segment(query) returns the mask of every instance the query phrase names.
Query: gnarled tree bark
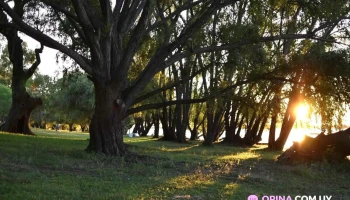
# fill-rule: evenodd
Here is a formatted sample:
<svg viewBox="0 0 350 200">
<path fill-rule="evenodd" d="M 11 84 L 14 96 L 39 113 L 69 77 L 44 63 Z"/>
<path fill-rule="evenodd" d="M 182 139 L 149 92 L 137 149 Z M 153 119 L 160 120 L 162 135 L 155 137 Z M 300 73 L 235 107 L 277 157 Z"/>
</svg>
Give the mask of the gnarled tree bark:
<svg viewBox="0 0 350 200">
<path fill-rule="evenodd" d="M 11 87 L 12 91 L 12 103 L 10 111 L 8 115 L 5 124 L 1 125 L 1 130 L 4 131 L 14 133 L 18 133 L 30 135 L 35 135 L 30 129 L 29 124 L 30 115 L 33 110 L 42 104 L 42 100 L 38 98 L 31 97 L 26 90 L 25 86 L 28 79 L 33 75 L 41 61 L 40 58 L 40 54 L 43 49 L 42 44 L 40 49 L 36 49 L 35 52 L 36 60 L 29 69 L 24 69 L 24 58 L 22 46 L 22 40 L 18 37 L 18 30 L 11 28 L 6 16 L 3 12 L 0 12 L 0 21 L 2 25 L 0 28 L 0 33 L 4 35 L 8 42 L 8 49 L 10 60 L 13 66 L 12 71 L 13 70 Z M 21 19 L 23 16 L 23 11 L 24 3 L 20 1 L 16 1 L 14 6 L 14 10 Z"/>
</svg>

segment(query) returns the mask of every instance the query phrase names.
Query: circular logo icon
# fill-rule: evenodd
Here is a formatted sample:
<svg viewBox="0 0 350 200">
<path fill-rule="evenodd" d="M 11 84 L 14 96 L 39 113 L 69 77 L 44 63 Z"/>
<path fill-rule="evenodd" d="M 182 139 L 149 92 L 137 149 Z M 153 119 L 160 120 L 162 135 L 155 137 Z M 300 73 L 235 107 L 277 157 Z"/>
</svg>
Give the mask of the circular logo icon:
<svg viewBox="0 0 350 200">
<path fill-rule="evenodd" d="M 258 196 L 256 195 L 252 195 L 248 196 L 248 199 L 246 200 L 258 200 Z"/>
</svg>

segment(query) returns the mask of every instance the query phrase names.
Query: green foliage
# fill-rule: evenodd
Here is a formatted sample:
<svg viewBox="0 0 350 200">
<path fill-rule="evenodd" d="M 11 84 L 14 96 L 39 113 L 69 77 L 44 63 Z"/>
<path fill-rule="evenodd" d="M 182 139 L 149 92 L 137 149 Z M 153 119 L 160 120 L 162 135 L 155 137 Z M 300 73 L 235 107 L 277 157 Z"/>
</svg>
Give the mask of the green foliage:
<svg viewBox="0 0 350 200">
<path fill-rule="evenodd" d="M 12 64 L 9 59 L 8 50 L 7 45 L 5 48 L 1 49 L 0 66 L 0 83 L 4 85 L 9 86 L 11 85 L 12 68 Z"/>
<path fill-rule="evenodd" d="M 177 70 L 181 71 L 176 79 L 183 79 L 196 70 L 207 69 L 193 79 L 173 87 L 136 105 L 175 100 L 175 91 L 187 84 L 194 86 L 194 91 L 189 96 L 193 98 L 211 97 L 205 104 L 193 105 L 190 119 L 202 121 L 207 113 L 217 113 L 221 118 L 215 121 L 221 122 L 225 112 L 229 112 L 233 108 L 227 108 L 228 103 L 236 105 L 237 118 L 246 117 L 245 124 L 255 115 L 269 115 L 272 99 L 279 99 L 278 112 L 287 112 L 288 98 L 292 99 L 292 87 L 298 88 L 298 92 L 322 118 L 322 122 L 329 130 L 335 125 L 334 120 L 341 122 L 341 116 L 344 112 L 344 104 L 349 103 L 349 79 L 350 75 L 349 62 L 349 52 L 334 49 L 333 41 L 337 40 L 348 39 L 350 35 L 345 19 L 349 12 L 348 0 L 329 1 L 325 0 L 313 1 L 260 0 L 242 1 L 233 1 L 227 8 L 218 9 L 202 27 L 198 26 L 188 41 L 181 34 L 189 30 L 187 24 L 193 24 L 212 1 L 204 1 L 177 14 L 175 10 L 192 1 L 150 1 L 149 21 L 146 25 L 123 27 L 123 19 L 136 20 L 136 24 L 141 20 L 141 16 L 128 16 L 128 11 L 121 13 L 120 23 L 115 25 L 116 31 L 112 39 L 108 38 L 111 32 L 111 21 L 104 24 L 100 21 L 97 26 L 89 15 L 94 31 L 84 39 L 84 33 L 74 30 L 81 21 L 69 16 L 64 16 L 64 12 L 57 13 L 50 9 L 44 16 L 51 20 L 38 20 L 43 29 L 60 38 L 62 44 L 82 55 L 88 60 L 92 59 L 92 72 L 87 71 L 92 76 L 99 74 L 110 74 L 126 66 L 121 72 L 128 71 L 117 83 L 125 84 L 120 88 L 126 88 L 132 84 L 142 83 L 142 90 L 136 95 L 143 95 L 176 81 L 174 75 Z M 92 111 L 94 102 L 92 84 L 82 75 L 77 75 L 54 82 L 38 75 L 27 84 L 33 94 L 44 95 L 44 102 L 49 102 L 45 112 L 50 114 L 55 120 L 63 122 L 87 122 Z M 160 52 L 168 55 L 164 58 L 173 69 L 161 67 L 164 62 L 152 56 L 161 46 L 174 47 L 170 52 Z M 102 17 L 100 1 L 92 0 L 90 9 L 98 22 Z M 5 84 L 9 85 L 8 61 L 4 57 L 1 74 Z M 54 1 L 69 13 L 75 12 L 70 1 Z M 147 33 L 141 38 L 137 38 L 138 44 L 129 46 L 135 27 L 141 28 L 136 34 Z M 293 36 L 313 32 L 313 38 L 320 38 L 316 43 L 312 39 L 294 40 Z M 116 42 L 110 52 L 120 52 L 113 56 L 117 59 L 109 59 L 104 46 L 111 42 Z M 33 11 L 26 17 L 27 22 L 36 19 L 35 12 L 37 2 L 33 1 Z M 230 88 L 234 84 L 247 80 L 263 79 Z M 180 62 L 186 63 L 190 71 L 179 68 Z M 171 64 L 171 60 L 181 55 L 189 55 Z M 277 39 L 279 35 L 289 35 L 290 39 Z M 28 61 L 33 60 L 33 54 L 28 53 L 26 57 Z M 281 84 L 279 93 L 271 90 Z M 133 58 L 130 64 L 121 65 L 129 59 Z M 201 51 L 197 48 L 205 48 L 202 53 L 196 53 Z M 115 60 L 115 63 L 104 63 Z M 271 41 L 271 37 L 277 38 Z M 68 57 L 64 54 L 63 59 Z M 108 40 L 106 44 L 101 43 Z M 92 34 L 95 39 L 91 39 Z M 233 45 L 229 48 L 224 47 Z"/>
<path fill-rule="evenodd" d="M 0 120 L 1 120 L 5 117 L 6 117 L 9 112 L 11 105 L 12 100 L 11 99 L 11 92 L 10 88 L 9 88 L 4 85 L 0 83 Z"/>
<path fill-rule="evenodd" d="M 302 54 L 294 54 L 291 59 L 292 71 L 304 70 L 303 71 L 302 81 L 306 83 L 303 88 L 303 92 L 306 99 L 314 112 L 320 115 L 322 120 L 322 129 L 328 130 L 330 133 L 332 128 L 337 127 L 342 130 L 342 120 L 341 120 L 346 112 L 345 104 L 350 103 L 348 97 L 350 89 L 349 85 L 350 77 L 350 62 L 348 52 L 344 50 L 340 50 L 326 51 L 324 46 L 315 45 L 311 45 L 308 51 Z"/>
<path fill-rule="evenodd" d="M 56 120 L 53 114 L 51 114 L 55 112 L 53 110 L 55 106 L 51 106 L 52 96 L 53 95 L 56 88 L 56 81 L 51 77 L 47 75 L 42 75 L 36 72 L 32 78 L 28 80 L 26 85 L 28 93 L 29 93 L 33 96 L 36 96 L 41 98 L 43 102 L 43 105 L 34 110 L 31 115 L 31 122 L 36 123 L 40 126 L 44 125 L 45 123 L 52 122 Z"/>
<path fill-rule="evenodd" d="M 81 125 L 88 125 L 93 110 L 94 102 L 94 92 L 92 83 L 87 79 L 86 75 L 78 73 L 68 75 L 65 77 L 57 80 L 46 75 L 35 74 L 34 77 L 27 82 L 27 91 L 33 96 L 38 96 L 43 100 L 43 105 L 39 108 L 33 111 L 31 119 L 32 123 L 36 123 L 40 126 L 49 123 L 65 123 L 69 124 L 73 123 Z"/>
<path fill-rule="evenodd" d="M 81 74 L 77 73 L 63 78 L 56 82 L 56 88 L 50 96 L 50 105 L 57 121 L 61 123 L 72 123 L 85 124 L 89 123 L 93 111 L 94 103 L 94 92 L 92 84 L 85 74 Z"/>
<path fill-rule="evenodd" d="M 12 62 L 11 62 L 9 57 L 8 46 L 6 45 L 5 47 L 1 49 L 0 64 L 0 83 L 6 85 L 6 86 L 10 86 L 11 85 L 12 71 Z M 23 56 L 23 63 L 25 67 L 30 67 L 30 66 L 35 60 L 35 52 L 30 49 L 28 49 L 27 45 L 24 41 L 22 44 Z"/>
</svg>

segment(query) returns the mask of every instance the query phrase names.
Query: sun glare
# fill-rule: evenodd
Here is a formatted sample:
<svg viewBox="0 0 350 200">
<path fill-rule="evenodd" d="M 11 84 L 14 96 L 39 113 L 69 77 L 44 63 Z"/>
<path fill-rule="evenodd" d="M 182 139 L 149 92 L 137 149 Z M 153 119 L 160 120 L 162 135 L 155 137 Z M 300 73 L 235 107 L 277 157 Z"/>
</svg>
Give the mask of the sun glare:
<svg viewBox="0 0 350 200">
<path fill-rule="evenodd" d="M 309 110 L 309 106 L 307 104 L 303 103 L 301 104 L 299 104 L 296 108 L 295 113 L 296 111 L 297 120 L 306 120 L 308 116 Z"/>
<path fill-rule="evenodd" d="M 291 134 L 290 133 L 289 138 L 284 147 L 284 149 L 286 149 L 290 148 L 293 144 L 293 142 L 300 142 L 304 140 L 305 136 L 306 135 L 302 132 L 304 131 L 298 131 L 298 129 L 294 130 L 293 130 Z M 302 130 L 304 129 L 299 129 Z"/>
</svg>

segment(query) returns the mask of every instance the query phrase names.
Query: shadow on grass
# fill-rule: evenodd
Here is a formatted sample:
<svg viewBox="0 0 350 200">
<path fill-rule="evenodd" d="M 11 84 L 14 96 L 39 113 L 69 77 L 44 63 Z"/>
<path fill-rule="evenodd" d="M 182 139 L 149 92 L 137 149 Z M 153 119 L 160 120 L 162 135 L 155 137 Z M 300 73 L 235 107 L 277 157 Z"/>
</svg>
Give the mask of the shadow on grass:
<svg viewBox="0 0 350 200">
<path fill-rule="evenodd" d="M 172 178 L 166 182 L 168 194 L 173 195 L 179 195 L 185 198 L 192 195 L 196 198 L 202 197 L 204 199 L 245 199 L 251 194 L 256 194 L 260 196 L 267 195 L 288 195 L 292 196 L 308 194 L 319 195 L 332 195 L 334 199 L 345 199 L 350 197 L 350 190 L 347 181 L 350 177 L 350 165 L 347 163 L 339 164 L 335 166 L 328 163 L 316 163 L 312 165 L 299 165 L 295 166 L 281 165 L 274 162 L 281 151 L 269 151 L 265 145 L 257 145 L 250 148 L 246 148 L 227 146 L 218 146 L 208 147 L 201 145 L 197 142 L 186 144 L 180 144 L 169 142 L 158 142 L 144 140 L 138 142 L 134 150 L 148 153 L 155 156 L 159 156 L 169 158 L 173 163 L 171 166 L 175 169 L 183 169 L 183 161 L 189 170 L 185 171 L 177 176 Z M 325 185 L 332 182 L 331 186 Z M 178 165 L 179 161 L 182 165 Z"/>
<path fill-rule="evenodd" d="M 252 148 L 242 148 L 222 146 L 205 147 L 196 141 L 188 144 L 179 144 L 171 142 L 156 141 L 151 138 L 125 138 L 130 150 L 140 155 L 135 158 L 110 157 L 85 152 L 87 141 L 83 139 L 76 139 L 76 136 L 60 138 L 61 133 L 54 134 L 50 132 L 37 137 L 32 137 L 4 134 L 0 134 L 0 199 L 245 199 L 252 193 L 260 195 L 266 194 L 285 195 L 318 193 L 329 194 L 337 193 L 338 197 L 350 196 L 348 187 L 349 171 L 336 171 L 326 166 L 303 166 L 299 167 L 278 165 L 274 163 L 275 152 L 265 152 L 260 145 Z M 349 169 L 347 165 L 343 169 Z"/>
</svg>

